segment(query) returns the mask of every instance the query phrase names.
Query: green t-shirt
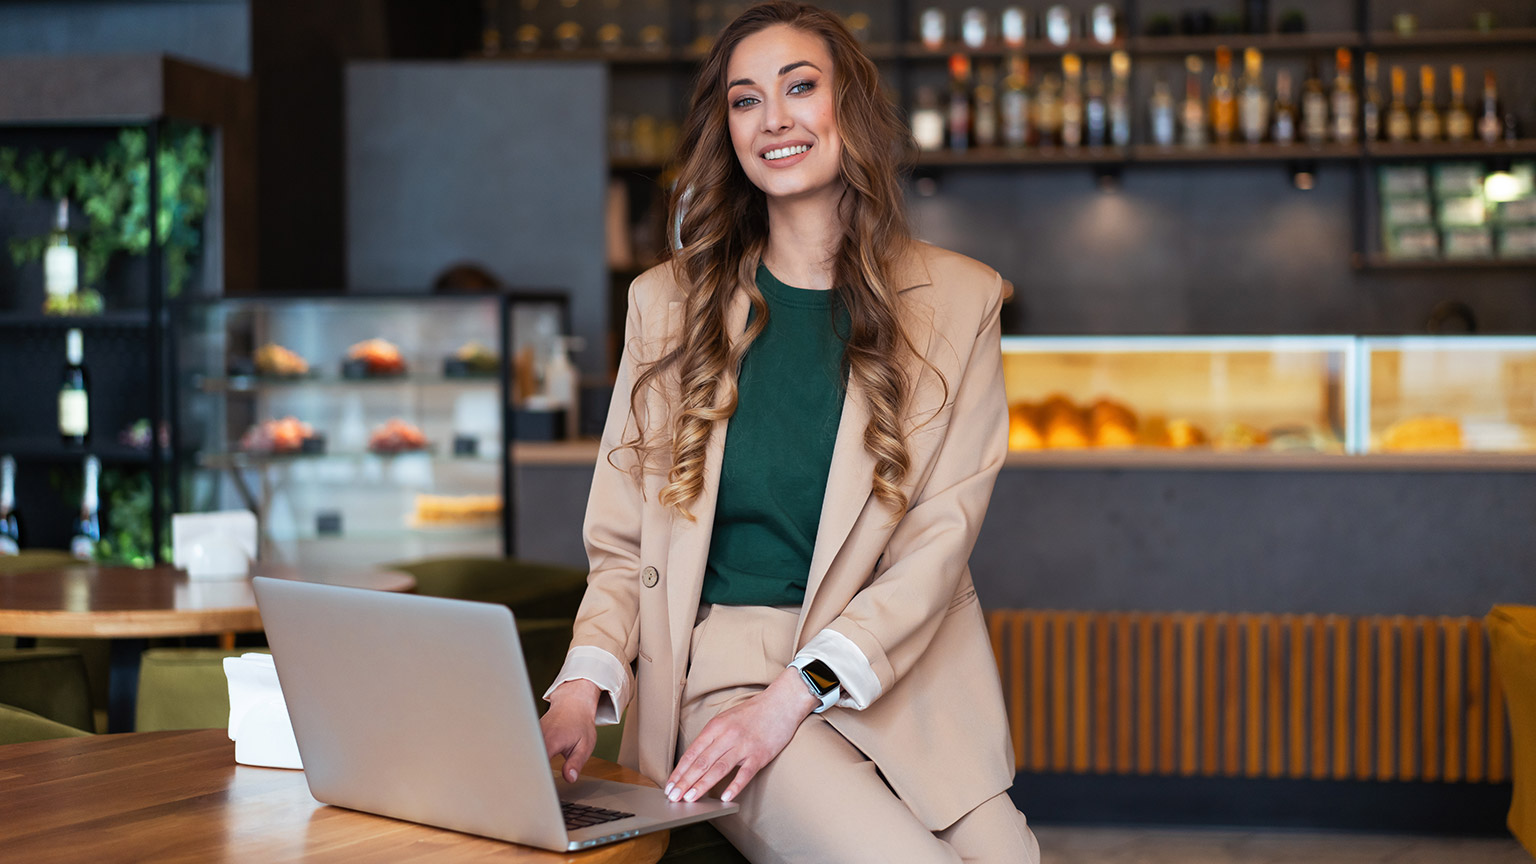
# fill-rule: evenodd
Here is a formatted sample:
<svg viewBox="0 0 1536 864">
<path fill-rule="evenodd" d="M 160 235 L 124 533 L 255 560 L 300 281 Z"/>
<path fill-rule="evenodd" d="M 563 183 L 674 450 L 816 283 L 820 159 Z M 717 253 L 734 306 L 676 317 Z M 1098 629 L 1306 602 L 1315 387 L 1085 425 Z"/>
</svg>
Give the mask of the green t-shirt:
<svg viewBox="0 0 1536 864">
<path fill-rule="evenodd" d="M 740 605 L 797 605 L 802 604 L 844 398 L 841 370 L 848 315 L 839 309 L 834 320 L 834 292 L 802 289 L 785 285 L 760 264 L 755 281 L 769 308 L 768 323 L 744 355 L 738 379 L 738 404 L 728 426 L 711 540 L 701 602 Z"/>
</svg>

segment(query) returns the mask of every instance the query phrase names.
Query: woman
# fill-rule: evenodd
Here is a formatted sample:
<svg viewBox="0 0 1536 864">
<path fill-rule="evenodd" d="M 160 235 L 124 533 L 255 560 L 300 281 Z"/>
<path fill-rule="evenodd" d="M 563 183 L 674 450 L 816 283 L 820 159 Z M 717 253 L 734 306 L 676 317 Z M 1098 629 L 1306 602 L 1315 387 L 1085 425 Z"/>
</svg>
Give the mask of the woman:
<svg viewBox="0 0 1536 864">
<path fill-rule="evenodd" d="M 1001 374 L 998 273 L 968 258 L 910 241 L 897 171 L 910 146 L 908 133 L 880 89 L 878 73 L 834 15 L 790 2 L 754 6 L 724 30 L 700 71 L 680 151 L 679 188 L 692 192 L 671 204 L 679 244 L 670 261 L 637 278 L 630 293 L 626 342 L 584 526 L 592 570 L 566 665 L 546 696 L 545 741 L 572 777 L 594 748 L 594 722 L 614 723 L 629 708 L 620 760 L 662 783 L 672 800 L 693 800 L 713 790 L 742 809 L 714 824 L 753 861 L 1033 861 L 1039 857 L 1033 836 L 1007 796 L 1013 762 L 997 673 L 966 563 L 1006 449 L 1007 416 Z"/>
</svg>

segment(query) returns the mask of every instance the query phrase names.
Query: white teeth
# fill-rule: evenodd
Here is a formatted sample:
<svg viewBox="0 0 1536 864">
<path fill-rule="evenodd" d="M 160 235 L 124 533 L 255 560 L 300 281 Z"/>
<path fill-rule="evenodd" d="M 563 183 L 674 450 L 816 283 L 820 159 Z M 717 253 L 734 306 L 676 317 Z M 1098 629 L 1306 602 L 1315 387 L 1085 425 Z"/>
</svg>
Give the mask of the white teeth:
<svg viewBox="0 0 1536 864">
<path fill-rule="evenodd" d="M 765 159 L 772 161 L 799 154 L 807 151 L 810 149 L 809 145 L 798 145 L 771 150 L 764 154 Z"/>
</svg>

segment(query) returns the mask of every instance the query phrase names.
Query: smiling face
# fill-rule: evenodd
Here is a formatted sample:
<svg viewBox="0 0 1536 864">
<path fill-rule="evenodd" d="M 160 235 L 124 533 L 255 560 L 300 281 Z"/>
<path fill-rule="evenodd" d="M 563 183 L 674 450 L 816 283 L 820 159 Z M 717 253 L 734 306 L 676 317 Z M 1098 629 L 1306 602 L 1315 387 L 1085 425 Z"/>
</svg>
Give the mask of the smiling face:
<svg viewBox="0 0 1536 864">
<path fill-rule="evenodd" d="M 797 199 L 840 193 L 841 142 L 836 123 L 833 84 L 834 69 L 830 53 L 822 38 L 786 25 L 775 25 L 744 38 L 732 53 L 727 66 L 728 123 L 734 151 L 748 178 L 771 199 Z"/>
</svg>

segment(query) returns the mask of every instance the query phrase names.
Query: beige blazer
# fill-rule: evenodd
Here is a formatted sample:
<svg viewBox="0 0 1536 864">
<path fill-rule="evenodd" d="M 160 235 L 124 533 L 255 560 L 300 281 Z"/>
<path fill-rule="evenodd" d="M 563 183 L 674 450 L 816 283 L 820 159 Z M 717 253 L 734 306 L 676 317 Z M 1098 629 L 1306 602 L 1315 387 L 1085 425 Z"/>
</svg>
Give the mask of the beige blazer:
<svg viewBox="0 0 1536 864">
<path fill-rule="evenodd" d="M 970 258 L 918 243 L 903 261 L 900 300 L 909 336 L 933 369 L 913 357 L 907 372 L 916 385 L 907 424 L 911 463 L 905 488 L 912 505 L 899 522 L 871 490 L 874 461 L 862 444 L 869 411 L 856 384 L 849 387 L 838 432 L 795 643 L 797 650 L 824 628 L 834 628 L 860 648 L 880 682 L 882 695 L 864 710 L 833 707 L 825 718 L 875 762 L 896 792 L 931 830 L 940 830 L 1013 783 L 1013 756 L 996 664 L 967 563 L 1006 452 L 1007 420 L 1000 348 L 1001 279 L 995 271 Z M 636 371 L 666 350 L 683 325 L 683 295 L 667 263 L 636 278 L 630 291 L 625 346 L 603 437 L 583 532 L 591 566 L 589 585 L 575 625 L 573 646 L 599 647 L 635 669 L 635 697 L 628 709 L 621 762 L 661 782 L 675 765 L 680 701 L 709 545 L 727 423 L 717 423 L 708 442 L 705 488 L 689 506 L 692 522 L 658 502 L 669 458 L 666 447 L 640 479 L 634 451 L 614 449 L 634 432 L 629 399 Z M 670 428 L 670 384 L 645 392 L 641 421 L 652 430 Z M 743 333 L 750 303 L 743 290 L 729 306 L 729 333 Z"/>
</svg>

